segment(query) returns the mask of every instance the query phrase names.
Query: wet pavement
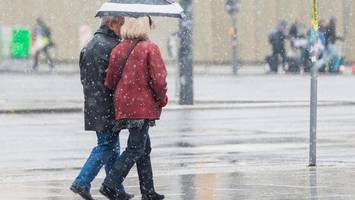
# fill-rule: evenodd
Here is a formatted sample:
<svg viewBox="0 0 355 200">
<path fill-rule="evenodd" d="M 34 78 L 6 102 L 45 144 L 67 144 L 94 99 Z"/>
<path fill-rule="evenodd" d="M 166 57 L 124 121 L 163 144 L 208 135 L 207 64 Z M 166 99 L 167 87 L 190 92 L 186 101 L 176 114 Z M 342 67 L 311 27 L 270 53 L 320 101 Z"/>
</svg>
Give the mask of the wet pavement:
<svg viewBox="0 0 355 200">
<path fill-rule="evenodd" d="M 186 107 L 176 105 L 174 73 L 169 75 L 169 94 L 171 102 L 157 126 L 151 130 L 153 149 L 153 163 L 157 190 L 167 195 L 168 200 L 208 200 L 311 199 L 355 199 L 355 129 L 353 125 L 355 118 L 355 92 L 355 75 L 333 76 L 324 75 L 319 77 L 319 101 L 318 168 L 308 168 L 309 108 L 308 109 L 310 77 L 306 75 L 261 75 L 261 73 L 247 73 L 238 76 L 196 73 L 194 81 L 196 106 Z M 0 200 L 24 200 L 31 199 L 56 200 L 79 199 L 68 190 L 70 185 L 95 143 L 95 135 L 83 132 L 82 89 L 77 72 L 50 73 L 0 73 L 0 110 L 6 110 L 10 113 L 23 109 L 40 110 L 44 108 L 56 109 L 54 114 L 41 114 L 37 112 L 30 114 L 0 114 Z M 139 200 L 136 173 L 133 169 L 125 183 L 128 191 L 136 194 Z M 98 189 L 104 176 L 103 172 L 94 183 L 93 193 L 97 199 L 103 199 L 98 193 Z M 128 135 L 123 131 L 121 138 L 123 149 Z M 70 110 L 75 112 L 65 113 Z"/>
<path fill-rule="evenodd" d="M 308 168 L 308 107 L 283 108 L 233 109 L 165 111 L 157 127 L 151 129 L 153 150 L 152 157 L 157 190 L 167 195 L 167 199 L 182 200 L 294 199 L 355 199 L 355 149 L 354 106 L 327 106 L 319 109 L 318 157 L 318 168 Z M 67 189 L 96 141 L 93 134 L 83 132 L 83 113 L 68 113 L 66 114 L 46 114 L 0 115 L 0 187 L 1 199 L 22 200 L 33 199 L 56 200 L 79 199 Z M 136 173 L 133 169 L 125 183 L 128 191 L 139 195 Z M 97 193 L 104 174 L 100 174 L 99 179 L 95 181 L 93 192 L 97 199 L 104 199 Z M 128 134 L 123 131 L 121 138 L 123 149 Z"/>
<path fill-rule="evenodd" d="M 196 101 L 215 102 L 245 102 L 249 103 L 254 102 L 309 102 L 310 78 L 308 75 L 242 75 L 238 76 L 226 75 L 199 74 L 194 76 L 194 93 Z M 82 88 L 78 74 L 26 74 L 0 73 L 0 109 L 39 108 L 43 107 L 66 108 L 78 108 L 82 107 L 83 102 Z M 340 76 L 335 76 L 325 75 L 319 77 L 319 101 L 346 102 L 355 102 L 355 93 L 353 92 L 355 87 L 355 76 L 346 75 Z M 171 73 L 168 79 L 170 100 L 173 102 L 177 100 L 175 88 L 175 74 Z"/>
</svg>

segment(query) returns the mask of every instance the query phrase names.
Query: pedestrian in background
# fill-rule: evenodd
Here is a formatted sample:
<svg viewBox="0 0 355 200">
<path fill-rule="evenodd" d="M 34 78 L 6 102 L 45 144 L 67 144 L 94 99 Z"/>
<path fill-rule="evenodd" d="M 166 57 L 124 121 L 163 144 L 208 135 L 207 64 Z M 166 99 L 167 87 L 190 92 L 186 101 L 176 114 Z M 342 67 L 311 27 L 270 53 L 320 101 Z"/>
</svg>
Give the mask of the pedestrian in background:
<svg viewBox="0 0 355 200">
<path fill-rule="evenodd" d="M 107 175 L 120 155 L 120 150 L 119 131 L 113 131 L 114 123 L 113 91 L 109 90 L 104 86 L 104 82 L 112 49 L 120 42 L 120 29 L 124 22 L 124 17 L 103 17 L 101 26 L 95 34 L 93 39 L 82 49 L 80 56 L 80 74 L 83 87 L 85 102 L 85 108 L 84 112 L 85 118 L 85 131 L 95 131 L 97 138 L 97 146 L 92 151 L 89 157 L 71 187 L 71 191 L 78 194 L 85 199 L 89 200 L 93 199 L 90 193 L 91 183 L 95 178 L 104 164 Z M 126 193 L 122 185 L 119 184 L 113 189 L 122 193 L 127 200 L 134 197 Z"/>
<path fill-rule="evenodd" d="M 323 28 L 322 27 L 322 32 L 325 38 L 325 48 L 323 52 L 322 58 L 319 61 L 319 71 L 322 72 L 326 72 L 327 70 L 330 72 L 338 72 L 340 66 L 343 61 L 338 52 L 337 53 L 336 42 L 339 40 L 343 40 L 343 38 L 338 36 L 336 30 L 337 21 L 335 17 L 332 17 L 329 21 L 328 25 Z"/>
<path fill-rule="evenodd" d="M 326 43 L 326 48 L 329 48 L 336 51 L 335 45 L 338 39 L 339 40 L 343 40 L 343 38 L 338 36 L 337 33 L 336 29 L 337 23 L 337 19 L 335 17 L 331 17 L 327 26 L 326 27 L 325 33 Z"/>
<path fill-rule="evenodd" d="M 294 22 L 291 26 L 289 31 L 289 35 L 291 42 L 291 47 L 294 51 L 295 50 L 301 47 L 303 48 L 305 46 L 298 45 L 299 40 L 304 39 L 306 38 L 304 29 L 305 27 L 305 26 L 302 22 L 300 17 L 296 17 Z"/>
<path fill-rule="evenodd" d="M 284 69 L 287 61 L 287 57 L 285 45 L 286 35 L 287 22 L 285 20 L 281 20 L 275 29 L 269 35 L 269 41 L 272 46 L 272 56 L 268 57 L 267 60 L 270 66 L 270 71 L 276 73 L 278 72 L 279 61 L 279 57 L 281 57 L 282 67 L 283 65 Z"/>
<path fill-rule="evenodd" d="M 164 195 L 157 194 L 154 187 L 153 175 L 150 155 L 152 148 L 149 133 L 150 127 L 155 125 L 155 121 L 160 119 L 162 108 L 168 103 L 167 94 L 167 71 L 159 49 L 157 45 L 149 40 L 148 36 L 152 28 L 153 23 L 150 17 L 143 17 L 139 18 L 126 18 L 124 26 L 122 28 L 122 36 L 125 40 L 121 43 L 113 50 L 111 55 L 109 69 L 107 73 L 105 85 L 110 89 L 115 91 L 115 97 L 114 99 L 117 124 L 116 125 L 116 130 L 129 129 L 129 137 L 126 149 L 115 163 L 111 171 L 106 177 L 100 191 L 105 196 L 111 200 L 126 200 L 125 196 L 115 190 L 122 183 L 135 163 L 136 165 L 139 178 L 142 200 L 159 200 L 164 199 Z"/>
<path fill-rule="evenodd" d="M 33 36 L 32 40 L 34 45 L 32 47 L 33 60 L 33 64 L 32 69 L 34 70 L 38 70 L 39 60 L 40 54 L 43 52 L 46 58 L 47 63 L 49 66 L 50 70 L 54 70 L 54 64 L 49 52 L 50 48 L 54 47 L 54 43 L 52 39 L 52 36 L 51 31 L 49 27 L 41 18 L 37 18 L 35 28 L 34 26 L 33 32 Z"/>
<path fill-rule="evenodd" d="M 317 60 L 317 66 L 319 69 L 321 65 L 322 67 L 321 61 L 324 55 L 325 43 L 326 45 L 325 36 L 325 22 L 322 18 L 319 21 L 319 28 L 317 32 L 317 37 L 313 37 L 312 34 L 314 34 L 313 29 L 314 28 L 310 28 L 307 33 L 307 39 L 308 37 L 307 44 L 307 49 L 306 49 L 304 57 L 305 57 L 304 64 L 304 72 L 310 72 L 313 65 L 314 61 L 312 58 Z"/>
<path fill-rule="evenodd" d="M 336 56 L 338 56 L 337 48 L 336 47 L 336 43 L 339 39 L 341 41 L 345 40 L 343 38 L 338 36 L 337 33 L 336 29 L 337 23 L 337 19 L 334 17 L 333 17 L 330 19 L 325 31 L 325 37 L 326 43 L 325 48 L 326 46 L 326 52 L 329 60 L 335 57 Z"/>
</svg>

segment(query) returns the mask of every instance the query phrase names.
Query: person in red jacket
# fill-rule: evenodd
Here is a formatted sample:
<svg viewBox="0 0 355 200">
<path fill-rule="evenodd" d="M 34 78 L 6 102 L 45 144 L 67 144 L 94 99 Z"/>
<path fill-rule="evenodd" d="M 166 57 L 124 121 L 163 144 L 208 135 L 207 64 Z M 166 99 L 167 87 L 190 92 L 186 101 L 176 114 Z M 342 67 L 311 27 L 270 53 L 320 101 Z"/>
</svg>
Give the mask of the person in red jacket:
<svg viewBox="0 0 355 200">
<path fill-rule="evenodd" d="M 155 120 L 159 120 L 163 107 L 168 103 L 167 92 L 167 71 L 158 46 L 148 39 L 148 35 L 154 25 L 150 17 L 143 17 L 139 18 L 126 18 L 125 23 L 121 30 L 121 35 L 125 40 L 112 50 L 108 71 L 105 80 L 105 86 L 116 92 L 114 98 L 116 125 L 115 130 L 129 129 L 129 135 L 127 147 L 120 157 L 115 163 L 112 169 L 105 179 L 100 191 L 105 196 L 110 199 L 125 199 L 123 194 L 121 194 L 114 189 L 122 183 L 134 164 L 136 164 L 140 183 L 140 188 L 143 200 L 159 200 L 164 199 L 164 195 L 157 194 L 154 188 L 152 168 L 150 159 L 151 147 L 149 133 L 149 128 L 155 125 Z"/>
</svg>

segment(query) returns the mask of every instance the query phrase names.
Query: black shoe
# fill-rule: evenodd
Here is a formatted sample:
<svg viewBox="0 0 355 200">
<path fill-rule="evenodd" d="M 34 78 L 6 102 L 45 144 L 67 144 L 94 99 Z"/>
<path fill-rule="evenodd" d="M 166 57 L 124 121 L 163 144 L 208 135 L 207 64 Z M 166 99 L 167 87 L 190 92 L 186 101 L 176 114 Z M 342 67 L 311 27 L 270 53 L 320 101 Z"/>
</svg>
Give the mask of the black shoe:
<svg viewBox="0 0 355 200">
<path fill-rule="evenodd" d="M 128 193 L 122 192 L 118 192 L 104 185 L 103 184 L 100 190 L 100 193 L 110 200 L 128 200 L 132 198 L 134 197 L 131 197 Z"/>
<path fill-rule="evenodd" d="M 143 194 L 142 196 L 142 200 L 162 200 L 166 197 L 163 195 L 161 195 L 155 192 L 151 194 Z"/>
<path fill-rule="evenodd" d="M 131 199 L 135 197 L 134 196 L 133 194 L 130 194 L 126 192 L 124 194 L 127 199 Z"/>
<path fill-rule="evenodd" d="M 72 187 L 71 185 L 70 190 L 76 194 L 80 195 L 83 199 L 88 200 L 93 200 L 95 199 L 91 196 L 90 191 L 89 191 L 84 188 L 82 188 L 74 184 L 72 184 Z"/>
</svg>

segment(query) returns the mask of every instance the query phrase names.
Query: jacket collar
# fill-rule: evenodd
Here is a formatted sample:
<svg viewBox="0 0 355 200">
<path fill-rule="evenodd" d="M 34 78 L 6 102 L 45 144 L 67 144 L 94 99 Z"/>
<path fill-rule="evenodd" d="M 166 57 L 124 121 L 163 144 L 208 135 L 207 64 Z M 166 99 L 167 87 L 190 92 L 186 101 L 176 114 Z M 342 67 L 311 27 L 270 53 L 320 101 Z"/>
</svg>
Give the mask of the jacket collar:
<svg viewBox="0 0 355 200">
<path fill-rule="evenodd" d="M 105 25 L 101 26 L 96 32 L 95 35 L 98 34 L 102 34 L 115 39 L 118 41 L 121 41 L 121 38 L 118 36 L 110 29 Z"/>
</svg>

